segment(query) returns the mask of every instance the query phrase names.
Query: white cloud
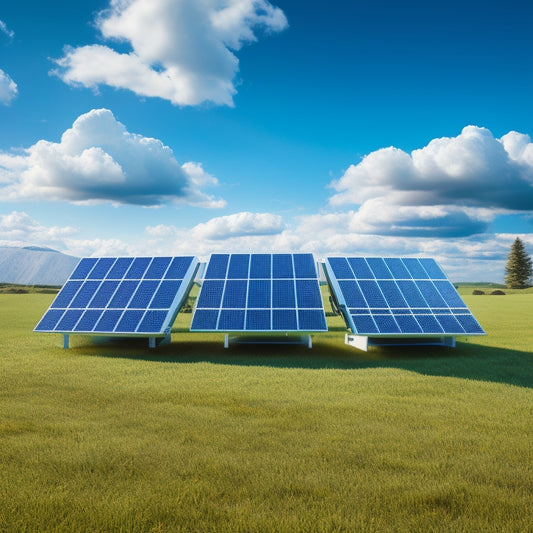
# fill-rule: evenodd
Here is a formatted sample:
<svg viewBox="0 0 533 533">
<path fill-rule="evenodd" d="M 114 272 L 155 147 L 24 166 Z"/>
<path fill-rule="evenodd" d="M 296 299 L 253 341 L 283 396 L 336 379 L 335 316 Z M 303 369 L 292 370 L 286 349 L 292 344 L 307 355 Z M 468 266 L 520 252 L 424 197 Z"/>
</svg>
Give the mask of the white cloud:
<svg viewBox="0 0 533 533">
<path fill-rule="evenodd" d="M 63 246 L 65 239 L 74 234 L 76 229 L 69 227 L 57 227 L 59 226 L 48 227 L 44 226 L 24 212 L 13 211 L 12 213 L 4 215 L 0 215 L 0 234 L 2 237 L 1 244 L 22 244 L 43 245 L 51 247 Z"/>
<path fill-rule="evenodd" d="M 14 32 L 8 28 L 6 24 L 1 19 L 0 22 L 0 33 L 2 33 L 6 35 L 10 40 L 13 39 L 14 35 Z"/>
<path fill-rule="evenodd" d="M 199 239 L 218 240 L 224 240 L 229 238 L 251 236 L 274 235 L 281 233 L 283 230 L 283 224 L 281 216 L 268 213 L 260 213 L 243 212 L 230 215 L 214 218 L 205 223 L 199 224 L 192 229 L 193 236 Z"/>
<path fill-rule="evenodd" d="M 259 28 L 276 33 L 287 27 L 287 21 L 282 11 L 263 0 L 111 0 L 110 8 L 100 13 L 96 24 L 104 39 L 126 43 L 132 48 L 129 53 L 118 52 L 108 46 L 94 45 L 65 49 L 65 55 L 57 61 L 59 68 L 55 73 L 68 84 L 96 88 L 101 84 L 130 90 L 139 95 L 166 99 L 177 105 L 197 105 L 205 101 L 232 106 L 235 92 L 234 79 L 238 71 L 239 60 L 232 51 L 238 51 L 244 43 L 257 40 L 255 30 Z"/>
<path fill-rule="evenodd" d="M 18 92 L 17 84 L 12 80 L 10 76 L 1 69 L 0 70 L 0 104 L 8 105 L 17 96 Z"/>
<path fill-rule="evenodd" d="M 395 147 L 384 148 L 366 155 L 360 163 L 351 165 L 340 179 L 331 185 L 338 192 L 329 199 L 332 206 L 361 205 L 353 221 L 353 230 L 365 233 L 428 236 L 464 236 L 483 232 L 497 213 L 531 211 L 533 204 L 533 145 L 528 135 L 512 132 L 496 140 L 488 129 L 468 125 L 457 137 L 434 139 L 425 147 L 409 154 Z"/>
<path fill-rule="evenodd" d="M 0 245 L 37 245 L 50 247 L 75 256 L 160 255 L 196 255 L 205 261 L 211 253 L 230 253 L 312 252 L 319 261 L 330 255 L 382 256 L 391 257 L 400 256 L 433 257 L 442 264 L 452 281 L 503 281 L 505 263 L 510 247 L 517 235 L 521 238 L 529 250 L 533 250 L 533 234 L 481 234 L 474 237 L 446 238 L 424 238 L 370 235 L 355 233 L 349 228 L 355 212 L 319 214 L 301 217 L 292 229 L 285 225 L 281 232 L 270 235 L 243 235 L 231 234 L 224 238 L 215 239 L 201 238 L 197 233 L 199 225 L 192 227 L 179 227 L 161 224 L 147 227 L 144 234 L 137 234 L 127 241 L 95 235 L 89 239 L 78 237 L 78 231 L 71 227 L 45 226 L 24 212 L 14 212 L 7 215 L 0 215 Z M 210 220 L 203 227 L 209 227 Z"/>
<path fill-rule="evenodd" d="M 217 180 L 203 170 L 201 164 L 190 162 L 180 165 L 170 148 L 157 139 L 144 137 L 127 131 L 125 126 L 116 120 L 111 111 L 99 108 L 80 116 L 69 130 L 65 131 L 59 144 L 42 140 L 18 155 L 0 153 L 0 183 L 6 184 L 1 189 L 4 199 L 12 200 L 21 198 L 59 200 L 88 203 L 103 202 L 149 206 L 155 206 L 170 202 L 186 203 L 204 207 L 222 207 L 226 202 L 206 194 L 202 188 L 217 185 Z"/>
</svg>

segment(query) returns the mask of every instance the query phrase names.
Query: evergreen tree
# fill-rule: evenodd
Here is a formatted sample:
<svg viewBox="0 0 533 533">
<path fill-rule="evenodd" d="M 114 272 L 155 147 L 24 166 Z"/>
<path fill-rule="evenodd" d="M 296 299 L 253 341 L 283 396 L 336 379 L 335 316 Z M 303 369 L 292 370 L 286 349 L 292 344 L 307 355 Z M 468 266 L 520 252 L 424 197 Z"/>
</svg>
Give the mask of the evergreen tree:
<svg viewBox="0 0 533 533">
<path fill-rule="evenodd" d="M 524 288 L 528 286 L 528 281 L 533 273 L 532 261 L 528 254 L 522 241 L 517 237 L 511 247 L 507 260 L 505 281 L 508 288 Z"/>
</svg>

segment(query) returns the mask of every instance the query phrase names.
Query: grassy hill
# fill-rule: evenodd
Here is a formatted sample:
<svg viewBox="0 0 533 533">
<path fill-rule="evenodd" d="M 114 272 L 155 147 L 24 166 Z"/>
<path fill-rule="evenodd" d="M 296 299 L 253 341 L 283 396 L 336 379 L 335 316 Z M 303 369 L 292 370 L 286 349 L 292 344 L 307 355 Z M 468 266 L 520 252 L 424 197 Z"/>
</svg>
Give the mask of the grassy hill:
<svg viewBox="0 0 533 533">
<path fill-rule="evenodd" d="M 314 349 L 296 346 L 232 346 L 225 351 L 220 334 L 204 335 L 188 333 L 191 314 L 180 314 L 173 329 L 173 343 L 150 351 L 145 340 L 108 341 L 84 337 L 72 337 L 71 350 L 63 350 L 60 336 L 32 333 L 33 328 L 53 298 L 51 294 L 0 294 L 0 394 L 0 531 L 26 531 L 421 531 L 530 531 L 533 520 L 531 501 L 533 482 L 532 420 L 533 392 L 533 293 L 520 293 L 497 297 L 464 296 L 466 301 L 489 335 L 485 337 L 458 338 L 457 349 L 417 347 L 360 352 L 342 344 L 345 327 L 340 317 L 328 316 L 329 332 L 313 336 Z"/>
</svg>

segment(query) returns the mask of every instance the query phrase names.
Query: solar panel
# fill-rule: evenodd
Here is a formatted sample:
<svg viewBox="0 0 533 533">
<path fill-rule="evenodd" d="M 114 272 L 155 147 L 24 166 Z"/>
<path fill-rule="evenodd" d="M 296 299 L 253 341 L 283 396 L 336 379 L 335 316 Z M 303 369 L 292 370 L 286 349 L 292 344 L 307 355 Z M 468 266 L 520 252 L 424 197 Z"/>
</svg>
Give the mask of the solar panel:
<svg viewBox="0 0 533 533">
<path fill-rule="evenodd" d="M 83 258 L 62 288 L 34 330 L 38 332 L 98 334 L 106 335 L 159 336 L 168 333 L 179 309 L 188 293 L 198 266 L 198 260 L 190 255 L 181 257 L 93 258 Z"/>
<path fill-rule="evenodd" d="M 212 254 L 208 263 L 192 321 L 191 331 L 246 331 L 255 332 L 326 331 L 327 328 L 315 260 L 312 254 Z"/>
<path fill-rule="evenodd" d="M 331 289 L 343 313 L 348 326 L 355 335 L 400 337 L 429 336 L 481 335 L 485 333 L 442 270 L 434 259 L 426 258 L 328 257 L 325 266 Z"/>
</svg>

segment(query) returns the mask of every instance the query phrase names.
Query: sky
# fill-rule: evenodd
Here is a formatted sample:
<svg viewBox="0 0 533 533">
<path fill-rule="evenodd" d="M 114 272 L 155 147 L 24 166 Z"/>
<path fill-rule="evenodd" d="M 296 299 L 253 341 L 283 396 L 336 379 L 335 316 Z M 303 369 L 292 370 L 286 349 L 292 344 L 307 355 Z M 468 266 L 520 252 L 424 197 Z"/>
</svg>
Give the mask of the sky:
<svg viewBox="0 0 533 533">
<path fill-rule="evenodd" d="M 533 5 L 529 0 L 501 3 L 465 0 L 442 3 L 422 1 L 294 0 L 100 0 L 83 2 L 19 0 L 0 5 L 0 245 L 46 246 L 74 256 L 144 255 L 196 255 L 204 260 L 216 252 L 313 252 L 318 260 L 330 255 L 435 257 L 454 281 L 503 281 L 506 258 L 516 236 L 533 252 L 533 33 L 530 29 Z"/>
</svg>

